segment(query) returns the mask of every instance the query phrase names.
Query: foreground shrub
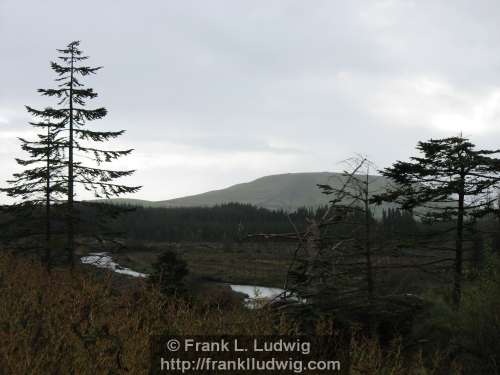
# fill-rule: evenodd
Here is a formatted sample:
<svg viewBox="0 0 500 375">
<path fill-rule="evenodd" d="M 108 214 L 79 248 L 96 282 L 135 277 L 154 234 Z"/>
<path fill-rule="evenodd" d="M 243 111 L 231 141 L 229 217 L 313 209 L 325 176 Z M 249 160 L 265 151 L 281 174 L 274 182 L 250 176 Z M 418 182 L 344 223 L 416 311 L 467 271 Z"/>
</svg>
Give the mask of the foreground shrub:
<svg viewBox="0 0 500 375">
<path fill-rule="evenodd" d="M 414 329 L 414 336 L 427 342 L 428 351 L 434 351 L 440 348 L 449 357 L 462 363 L 464 373 L 476 375 L 487 374 L 500 374 L 500 261 L 498 256 L 490 256 L 483 269 L 478 275 L 475 280 L 466 285 L 463 291 L 461 306 L 458 310 L 454 309 L 448 297 L 449 291 L 439 290 L 427 293 L 426 298 L 430 303 L 431 307 L 428 312 Z"/>
<path fill-rule="evenodd" d="M 491 257 L 483 271 L 480 272 L 478 280 L 464 291 L 462 308 L 458 313 L 456 319 L 455 339 L 459 348 L 459 355 L 466 358 L 470 368 L 475 370 L 477 374 L 500 374 L 500 259 L 496 257 Z"/>
<path fill-rule="evenodd" d="M 245 335 L 290 334 L 300 333 L 295 323 L 266 309 L 252 311 L 237 305 L 224 309 L 210 305 L 198 304 L 174 297 L 166 297 L 157 290 L 148 288 L 144 281 L 134 280 L 134 287 L 116 288 L 122 278 L 109 273 L 103 278 L 84 269 L 76 269 L 73 273 L 64 269 L 55 269 L 50 276 L 41 264 L 4 254 L 0 256 L 0 367 L 0 373 L 15 374 L 147 374 L 149 370 L 149 335 L 168 334 L 176 335 L 197 334 L 236 334 Z M 425 366 L 420 360 L 404 356 L 396 343 L 389 354 L 374 341 L 354 338 L 351 343 L 351 374 L 432 374 L 436 366 Z M 317 322 L 316 334 L 335 334 L 335 326 L 330 320 Z"/>
<path fill-rule="evenodd" d="M 153 265 L 153 270 L 148 279 L 151 284 L 159 289 L 160 292 L 167 295 L 181 294 L 185 292 L 184 278 L 188 275 L 188 269 L 186 261 L 180 258 L 177 253 L 171 250 L 166 250 L 160 254 L 157 260 Z"/>
</svg>

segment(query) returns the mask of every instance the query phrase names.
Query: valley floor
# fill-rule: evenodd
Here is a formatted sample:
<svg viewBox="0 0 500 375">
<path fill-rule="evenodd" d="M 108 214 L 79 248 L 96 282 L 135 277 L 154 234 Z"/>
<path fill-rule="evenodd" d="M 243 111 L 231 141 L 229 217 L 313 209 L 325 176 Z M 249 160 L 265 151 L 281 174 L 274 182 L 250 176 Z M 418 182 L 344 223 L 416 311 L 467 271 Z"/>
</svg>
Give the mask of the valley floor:
<svg viewBox="0 0 500 375">
<path fill-rule="evenodd" d="M 191 277 L 199 280 L 212 281 L 224 283 L 251 285 L 258 285 L 279 288 L 283 286 L 287 271 L 292 258 L 294 247 L 294 243 L 267 243 L 263 242 L 243 243 L 207 243 L 201 243 L 187 242 L 185 243 L 146 243 L 130 244 L 127 250 L 113 255 L 116 262 L 123 266 L 139 272 L 149 273 L 152 265 L 160 253 L 167 249 L 175 250 L 188 264 Z"/>
</svg>

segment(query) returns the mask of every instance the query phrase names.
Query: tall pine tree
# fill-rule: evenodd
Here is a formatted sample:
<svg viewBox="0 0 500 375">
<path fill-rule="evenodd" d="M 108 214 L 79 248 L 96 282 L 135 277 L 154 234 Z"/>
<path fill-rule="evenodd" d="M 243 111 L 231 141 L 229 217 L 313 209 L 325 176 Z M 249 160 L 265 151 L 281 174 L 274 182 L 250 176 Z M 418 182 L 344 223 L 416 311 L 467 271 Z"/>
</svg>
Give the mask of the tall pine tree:
<svg viewBox="0 0 500 375">
<path fill-rule="evenodd" d="M 78 218 L 77 209 L 75 202 L 76 188 L 79 184 L 86 190 L 93 192 L 96 198 L 109 198 L 127 193 L 133 193 L 139 190 L 139 186 L 127 186 L 114 181 L 115 179 L 131 175 L 134 170 L 124 170 L 120 171 L 104 168 L 103 165 L 131 153 L 133 149 L 123 150 L 112 150 L 99 147 L 94 144 L 108 141 L 116 138 L 123 134 L 125 130 L 115 131 L 99 131 L 87 129 L 87 122 L 101 119 L 106 116 L 107 110 L 103 107 L 91 109 L 86 108 L 87 101 L 97 97 L 97 93 L 91 88 L 86 88 L 81 78 L 97 73 L 102 67 L 90 67 L 84 63 L 89 58 L 83 54 L 79 47 L 80 41 L 72 41 L 66 48 L 57 50 L 60 54 L 57 62 L 52 62 L 51 67 L 58 77 L 54 80 L 58 83 L 56 88 L 38 90 L 42 95 L 58 98 L 57 106 L 40 111 L 30 108 L 30 112 L 36 116 L 42 116 L 59 123 L 62 128 L 59 133 L 62 139 L 58 144 L 65 153 L 65 163 L 67 170 L 65 177 L 67 195 L 66 204 L 66 230 L 67 242 L 66 247 L 69 264 L 74 265 L 75 239 L 75 231 Z"/>
<path fill-rule="evenodd" d="M 60 144 L 61 140 L 59 134 L 64 125 L 58 120 L 50 121 L 51 108 L 36 112 L 36 116 L 42 118 L 38 121 L 29 123 L 42 132 L 37 135 L 37 140 L 28 140 L 20 138 L 22 150 L 29 154 L 29 159 L 16 159 L 17 163 L 27 169 L 13 175 L 13 179 L 7 181 L 11 187 L 0 189 L 9 196 L 19 200 L 8 208 L 7 213 L 12 219 L 9 223 L 12 229 L 7 234 L 14 243 L 16 249 L 28 250 L 32 249 L 39 250 L 39 237 L 45 237 L 43 259 L 50 271 L 51 264 L 51 254 L 53 231 L 52 225 L 54 218 L 52 207 L 53 203 L 60 201 L 67 191 L 62 174 L 64 166 Z M 33 109 L 27 106 L 28 112 L 33 113 Z"/>
<path fill-rule="evenodd" d="M 387 192 L 375 198 L 377 202 L 388 201 L 399 203 L 403 209 L 410 210 L 420 207 L 420 215 L 424 223 L 436 224 L 441 223 L 451 223 L 454 234 L 454 266 L 453 299 L 455 307 L 459 307 L 461 298 L 464 269 L 464 244 L 469 240 L 466 236 L 466 230 L 474 225 L 476 219 L 492 212 L 497 212 L 498 208 L 495 204 L 495 192 L 500 186 L 500 159 L 495 157 L 500 150 L 479 150 L 466 138 L 460 136 L 438 139 L 432 139 L 426 142 L 418 142 L 417 149 L 422 156 L 412 157 L 410 162 L 397 161 L 392 167 L 384 169 L 381 173 L 395 182 L 394 186 Z"/>
</svg>

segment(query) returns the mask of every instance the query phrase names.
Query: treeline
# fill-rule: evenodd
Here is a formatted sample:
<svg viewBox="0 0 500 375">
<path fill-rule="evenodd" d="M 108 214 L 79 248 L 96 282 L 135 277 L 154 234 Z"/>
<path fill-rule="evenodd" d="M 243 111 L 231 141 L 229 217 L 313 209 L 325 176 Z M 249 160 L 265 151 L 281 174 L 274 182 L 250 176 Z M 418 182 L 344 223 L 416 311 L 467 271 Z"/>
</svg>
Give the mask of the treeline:
<svg viewBox="0 0 500 375">
<path fill-rule="evenodd" d="M 281 210 L 275 211 L 256 207 L 249 204 L 229 203 L 210 207 L 149 208 L 145 207 L 137 207 L 115 219 L 110 225 L 115 232 L 123 234 L 124 238 L 128 239 L 150 241 L 169 241 L 173 242 L 190 241 L 236 241 L 245 239 L 247 235 L 255 233 L 284 233 L 292 230 L 291 221 L 299 228 L 304 228 L 307 218 L 319 214 L 323 208 L 317 210 L 302 208 L 290 213 Z"/>
<path fill-rule="evenodd" d="M 300 208 L 292 212 L 281 210 L 271 210 L 254 206 L 249 204 L 233 203 L 228 203 L 209 207 L 185 207 L 159 208 L 122 206 L 129 209 L 126 213 L 121 215 L 109 223 L 109 228 L 119 237 L 130 240 L 175 242 L 192 241 L 207 241 L 212 242 L 248 240 L 253 234 L 280 234 L 292 232 L 296 229 L 301 231 L 306 228 L 308 221 L 321 217 L 328 207 L 310 208 Z M 373 219 L 374 223 L 381 235 L 387 237 L 400 236 L 406 233 L 414 233 L 418 225 L 411 214 L 394 209 L 383 210 L 381 221 Z M 87 210 L 82 222 L 93 223 L 92 217 L 96 211 Z M 338 229 L 347 234 L 352 228 L 353 224 Z"/>
</svg>

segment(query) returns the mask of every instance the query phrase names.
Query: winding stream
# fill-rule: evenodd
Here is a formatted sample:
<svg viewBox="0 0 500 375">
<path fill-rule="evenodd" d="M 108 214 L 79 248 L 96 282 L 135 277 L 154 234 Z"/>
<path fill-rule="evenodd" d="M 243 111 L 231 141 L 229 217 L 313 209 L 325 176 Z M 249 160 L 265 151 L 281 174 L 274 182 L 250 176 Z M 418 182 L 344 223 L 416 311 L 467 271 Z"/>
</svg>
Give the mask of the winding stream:
<svg viewBox="0 0 500 375">
<path fill-rule="evenodd" d="M 134 277 L 139 277 L 144 278 L 148 276 L 147 274 L 141 273 L 122 266 L 113 261 L 112 257 L 106 252 L 99 253 L 91 253 L 87 256 L 81 257 L 81 262 L 84 264 L 89 264 L 99 268 L 109 269 L 117 273 L 122 274 L 128 275 Z"/>
<path fill-rule="evenodd" d="M 235 292 L 241 293 L 246 295 L 245 304 L 247 307 L 254 308 L 260 306 L 264 303 L 275 298 L 284 292 L 284 289 L 250 285 L 237 285 L 229 284 L 230 288 Z M 91 265 L 100 268 L 108 269 L 114 272 L 134 277 L 147 278 L 147 274 L 138 272 L 128 268 L 121 266 L 113 260 L 111 256 L 106 252 L 101 252 L 97 253 L 90 253 L 89 255 L 81 257 L 81 263 Z"/>
</svg>

